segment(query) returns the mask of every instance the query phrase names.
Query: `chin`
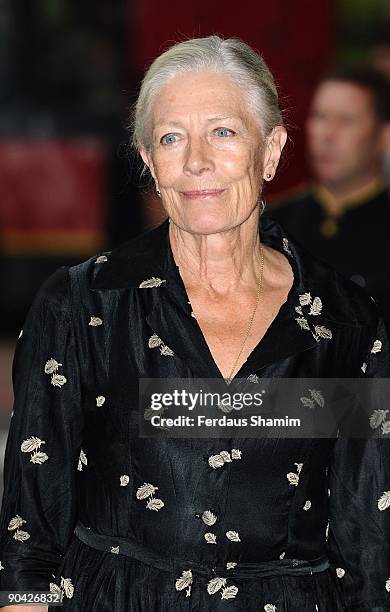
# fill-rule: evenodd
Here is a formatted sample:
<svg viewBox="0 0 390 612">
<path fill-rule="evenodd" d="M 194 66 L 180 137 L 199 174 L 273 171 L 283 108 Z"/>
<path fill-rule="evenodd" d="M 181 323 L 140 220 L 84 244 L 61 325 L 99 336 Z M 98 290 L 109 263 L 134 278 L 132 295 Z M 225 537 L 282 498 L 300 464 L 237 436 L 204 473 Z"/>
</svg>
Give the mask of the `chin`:
<svg viewBox="0 0 390 612">
<path fill-rule="evenodd" d="M 223 218 L 219 215 L 205 214 L 199 214 L 195 215 L 187 215 L 177 220 L 172 216 L 172 221 L 183 230 L 195 234 L 212 234 L 227 230 L 232 225 L 227 218 Z"/>
</svg>

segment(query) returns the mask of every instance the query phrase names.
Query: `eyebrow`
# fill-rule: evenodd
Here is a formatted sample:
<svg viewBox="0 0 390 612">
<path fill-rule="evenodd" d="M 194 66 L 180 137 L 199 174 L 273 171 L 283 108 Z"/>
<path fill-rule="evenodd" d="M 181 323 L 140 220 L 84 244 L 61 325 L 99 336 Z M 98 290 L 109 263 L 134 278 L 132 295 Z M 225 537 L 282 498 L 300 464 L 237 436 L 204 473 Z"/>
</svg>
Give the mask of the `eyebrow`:
<svg viewBox="0 0 390 612">
<path fill-rule="evenodd" d="M 181 127 L 182 127 L 182 123 L 181 122 L 172 120 L 172 121 L 163 119 L 165 120 L 163 120 L 158 122 L 154 127 L 154 129 L 159 128 L 164 126 Z M 207 119 L 207 123 L 212 123 L 217 121 L 221 121 L 225 120 L 232 119 L 238 120 L 242 122 L 242 120 L 235 116 L 218 116 Z"/>
</svg>

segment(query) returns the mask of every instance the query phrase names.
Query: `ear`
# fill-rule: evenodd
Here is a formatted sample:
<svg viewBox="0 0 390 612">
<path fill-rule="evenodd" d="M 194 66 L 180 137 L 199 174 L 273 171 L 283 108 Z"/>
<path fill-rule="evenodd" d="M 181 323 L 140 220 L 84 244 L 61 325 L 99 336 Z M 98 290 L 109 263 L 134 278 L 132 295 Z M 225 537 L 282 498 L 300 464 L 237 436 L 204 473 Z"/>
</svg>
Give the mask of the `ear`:
<svg viewBox="0 0 390 612">
<path fill-rule="evenodd" d="M 264 179 L 268 181 L 272 180 L 275 175 L 282 151 L 287 141 L 287 132 L 283 125 L 279 125 L 274 127 L 270 134 L 267 136 L 265 148 L 263 170 Z"/>
<path fill-rule="evenodd" d="M 145 164 L 149 169 L 154 180 L 156 180 L 156 177 L 154 169 L 153 161 L 151 156 L 144 146 L 142 144 L 139 148 L 139 153 L 142 159 Z"/>
</svg>

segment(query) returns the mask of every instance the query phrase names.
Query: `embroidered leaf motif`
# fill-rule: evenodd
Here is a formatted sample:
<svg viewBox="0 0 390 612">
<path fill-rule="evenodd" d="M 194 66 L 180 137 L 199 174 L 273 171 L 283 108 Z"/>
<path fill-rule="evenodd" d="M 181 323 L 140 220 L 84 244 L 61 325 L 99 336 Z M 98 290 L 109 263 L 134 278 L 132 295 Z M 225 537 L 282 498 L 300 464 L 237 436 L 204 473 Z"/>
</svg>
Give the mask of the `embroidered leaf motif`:
<svg viewBox="0 0 390 612">
<path fill-rule="evenodd" d="M 338 568 L 340 567 L 336 568 L 336 573 L 337 577 L 342 578 L 345 574 L 345 570 L 342 568 Z"/>
<path fill-rule="evenodd" d="M 257 375 L 255 374 L 250 374 L 249 376 L 248 374 L 247 380 L 253 383 L 259 383 L 259 379 Z"/>
<path fill-rule="evenodd" d="M 322 310 L 322 302 L 320 298 L 319 297 L 315 297 L 312 304 L 311 305 L 310 309 L 309 314 L 310 315 L 316 316 L 320 314 Z"/>
<path fill-rule="evenodd" d="M 186 588 L 191 584 L 192 584 L 193 578 L 191 569 L 187 570 L 184 570 L 179 578 L 176 579 L 175 583 L 175 587 L 178 591 L 182 590 Z"/>
<path fill-rule="evenodd" d="M 149 483 L 144 483 L 144 484 L 140 486 L 137 490 L 136 495 L 137 499 L 141 500 L 153 495 L 156 490 L 159 488 Z"/>
<path fill-rule="evenodd" d="M 160 351 L 161 355 L 168 356 L 174 356 L 174 351 L 166 345 L 162 345 L 161 347 L 160 345 Z"/>
<path fill-rule="evenodd" d="M 33 453 L 29 461 L 37 464 L 41 464 L 45 462 L 48 458 L 48 455 L 45 453 L 43 452 L 37 451 Z"/>
<path fill-rule="evenodd" d="M 304 317 L 296 317 L 295 319 L 301 328 L 301 329 L 310 330 L 310 328 L 307 319 Z"/>
<path fill-rule="evenodd" d="M 385 421 L 387 413 L 390 411 L 388 410 L 387 410 L 378 409 L 374 410 L 370 417 L 370 424 L 371 428 L 375 429 Z"/>
<path fill-rule="evenodd" d="M 224 450 L 219 452 L 220 456 L 223 458 L 224 462 L 231 462 L 232 460 L 229 452 Z"/>
<path fill-rule="evenodd" d="M 223 588 L 221 595 L 221 599 L 231 599 L 236 597 L 238 590 L 239 589 L 235 586 L 231 586 Z"/>
<path fill-rule="evenodd" d="M 158 334 L 154 334 L 149 338 L 148 343 L 149 348 L 155 348 L 161 345 L 162 344 L 162 340 L 156 335 Z"/>
<path fill-rule="evenodd" d="M 191 316 L 196 319 L 196 316 L 192 310 L 191 312 Z"/>
<path fill-rule="evenodd" d="M 119 546 L 113 547 L 115 546 L 111 546 L 110 551 L 110 552 L 115 554 L 119 554 L 120 550 L 120 547 Z"/>
<path fill-rule="evenodd" d="M 378 509 L 382 511 L 388 509 L 390 506 L 390 491 L 385 491 L 382 495 L 378 500 Z"/>
<path fill-rule="evenodd" d="M 365 373 L 367 368 L 367 364 L 368 363 L 364 362 L 361 367 L 362 372 Z"/>
<path fill-rule="evenodd" d="M 232 459 L 241 459 L 241 454 L 242 454 L 241 450 L 237 449 L 232 449 L 231 451 L 231 455 Z"/>
<path fill-rule="evenodd" d="M 225 585 L 227 581 L 226 578 L 216 577 L 208 581 L 207 586 L 207 592 L 211 595 L 215 594 L 217 592 Z"/>
<path fill-rule="evenodd" d="M 277 609 L 275 605 L 271 604 L 266 604 L 264 607 L 264 611 L 267 612 L 277 612 Z"/>
<path fill-rule="evenodd" d="M 59 586 L 52 582 L 50 582 L 49 586 L 49 590 L 51 594 L 52 593 L 59 595 L 62 600 L 62 596 L 63 592 Z"/>
<path fill-rule="evenodd" d="M 314 328 L 316 335 L 317 335 L 322 338 L 327 339 L 331 339 L 332 337 L 332 331 L 327 328 L 323 326 L 317 325 L 315 325 Z"/>
<path fill-rule="evenodd" d="M 107 262 L 108 258 L 104 255 L 100 255 L 95 261 L 96 264 L 98 264 L 102 263 Z"/>
<path fill-rule="evenodd" d="M 100 407 L 105 403 L 105 397 L 103 396 L 100 396 L 96 397 L 96 404 L 99 408 Z"/>
<path fill-rule="evenodd" d="M 186 597 L 189 597 L 191 592 L 191 584 L 186 590 Z"/>
<path fill-rule="evenodd" d="M 378 339 L 376 339 L 373 345 L 371 352 L 372 353 L 374 354 L 380 352 L 382 348 L 382 342 Z"/>
<path fill-rule="evenodd" d="M 21 451 L 24 452 L 31 452 L 39 448 L 41 445 L 47 443 L 37 437 L 33 436 L 32 437 L 25 440 L 21 445 Z"/>
<path fill-rule="evenodd" d="M 390 591 L 390 579 L 389 577 L 386 581 L 385 586 L 386 589 L 389 593 Z"/>
<path fill-rule="evenodd" d="M 220 453 L 209 457 L 208 460 L 209 465 L 214 469 L 221 467 L 224 465 L 224 460 Z"/>
<path fill-rule="evenodd" d="M 216 543 L 216 536 L 214 533 L 210 532 L 206 532 L 204 535 L 205 538 L 207 543 L 217 544 Z"/>
<path fill-rule="evenodd" d="M 284 558 L 286 553 L 284 552 L 286 551 L 282 552 L 279 556 L 279 559 L 283 559 Z"/>
<path fill-rule="evenodd" d="M 1 560 L 0 563 L 0 570 L 3 570 L 4 569 L 4 565 L 3 567 Z"/>
<path fill-rule="evenodd" d="M 99 317 L 93 316 L 90 317 L 89 325 L 92 326 L 99 326 L 103 324 L 103 320 Z"/>
<path fill-rule="evenodd" d="M 305 396 L 304 396 L 300 398 L 301 403 L 306 407 L 313 408 L 314 408 L 314 401 L 311 399 Z"/>
<path fill-rule="evenodd" d="M 299 301 L 301 306 L 305 306 L 311 304 L 312 299 L 311 296 L 310 292 L 306 292 L 306 293 L 300 295 L 299 297 Z"/>
<path fill-rule="evenodd" d="M 229 531 L 226 532 L 226 537 L 230 540 L 234 542 L 241 542 L 238 532 L 229 530 Z"/>
<path fill-rule="evenodd" d="M 158 511 L 160 509 L 164 506 L 164 502 L 160 499 L 156 498 L 152 498 L 147 502 L 146 507 L 150 510 Z"/>
<path fill-rule="evenodd" d="M 304 463 L 298 463 L 294 462 L 294 466 L 295 464 L 297 468 L 297 473 L 300 474 L 303 464 Z"/>
<path fill-rule="evenodd" d="M 18 339 L 20 339 L 22 337 L 23 333 L 23 329 L 21 329 L 19 335 L 18 334 Z"/>
<path fill-rule="evenodd" d="M 145 280 L 140 283 L 139 288 L 150 288 L 157 287 L 161 286 L 162 283 L 166 282 L 166 280 L 163 280 L 157 277 L 152 277 L 152 278 Z"/>
<path fill-rule="evenodd" d="M 14 539 L 22 542 L 25 541 L 30 538 L 30 534 L 28 532 L 24 531 L 17 529 L 19 530 L 16 530 L 13 537 L 14 537 Z"/>
<path fill-rule="evenodd" d="M 310 394 L 311 396 L 314 400 L 320 407 L 324 407 L 325 403 L 325 401 L 321 391 L 314 389 L 309 389 Z"/>
<path fill-rule="evenodd" d="M 51 383 L 53 386 L 62 387 L 67 381 L 66 377 L 62 375 L 58 374 L 53 374 L 53 375 L 51 378 Z"/>
<path fill-rule="evenodd" d="M 303 311 L 301 306 L 297 306 L 296 305 L 295 310 L 298 314 L 303 315 Z"/>
<path fill-rule="evenodd" d="M 303 508 L 306 511 L 310 509 L 311 507 L 311 502 L 310 500 L 306 500 L 304 505 Z"/>
<path fill-rule="evenodd" d="M 8 530 L 12 530 L 16 529 L 22 525 L 24 523 L 26 523 L 27 522 L 18 515 L 17 515 L 13 518 L 12 518 L 8 526 Z"/>
<path fill-rule="evenodd" d="M 76 468 L 80 471 L 82 471 L 83 467 L 83 463 L 85 465 L 87 465 L 87 458 L 83 450 L 84 449 L 81 449 L 78 463 L 78 468 Z"/>
<path fill-rule="evenodd" d="M 217 519 L 217 518 L 215 514 L 209 510 L 207 510 L 202 513 L 201 517 L 204 523 L 209 526 L 214 525 Z"/>
<path fill-rule="evenodd" d="M 128 475 L 121 475 L 120 478 L 120 486 L 124 486 L 128 485 L 130 480 Z"/>
<path fill-rule="evenodd" d="M 236 567 L 237 563 L 235 562 L 227 562 L 226 564 L 226 568 L 227 570 L 232 569 L 235 567 Z"/>
<path fill-rule="evenodd" d="M 74 587 L 72 583 L 70 578 L 65 578 L 61 576 L 61 586 L 65 593 L 66 597 L 70 598 L 73 597 L 74 591 Z"/>
<path fill-rule="evenodd" d="M 297 486 L 299 482 L 299 478 L 298 474 L 291 472 L 287 474 L 287 478 L 290 484 Z"/>
<path fill-rule="evenodd" d="M 389 434 L 390 432 L 390 420 L 387 420 L 389 421 L 385 421 L 382 425 L 382 427 L 381 429 L 383 434 Z"/>
<path fill-rule="evenodd" d="M 48 360 L 45 365 L 44 370 L 46 374 L 51 374 L 57 371 L 60 366 L 62 366 L 62 364 L 57 362 L 55 359 L 52 358 Z"/>
</svg>

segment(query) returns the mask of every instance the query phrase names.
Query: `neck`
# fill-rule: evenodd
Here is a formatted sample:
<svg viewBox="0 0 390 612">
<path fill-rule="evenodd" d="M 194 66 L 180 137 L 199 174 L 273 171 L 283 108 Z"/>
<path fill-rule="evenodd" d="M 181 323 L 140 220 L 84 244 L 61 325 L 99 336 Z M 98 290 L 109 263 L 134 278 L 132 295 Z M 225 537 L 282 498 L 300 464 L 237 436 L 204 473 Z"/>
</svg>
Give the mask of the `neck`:
<svg viewBox="0 0 390 612">
<path fill-rule="evenodd" d="M 191 284 L 201 283 L 203 287 L 224 293 L 234 290 L 240 285 L 257 286 L 260 262 L 259 216 L 257 208 L 247 220 L 239 225 L 227 230 L 210 234 L 194 234 L 182 229 L 172 221 L 169 227 L 169 237 L 173 255 L 176 263 L 184 280 Z"/>
<path fill-rule="evenodd" d="M 335 214 L 342 213 L 344 209 L 359 205 L 380 191 L 383 187 L 383 179 L 379 173 L 373 173 L 369 175 L 361 177 L 352 181 L 335 184 L 331 183 L 318 184 L 316 190 L 322 204 L 330 214 Z"/>
</svg>

